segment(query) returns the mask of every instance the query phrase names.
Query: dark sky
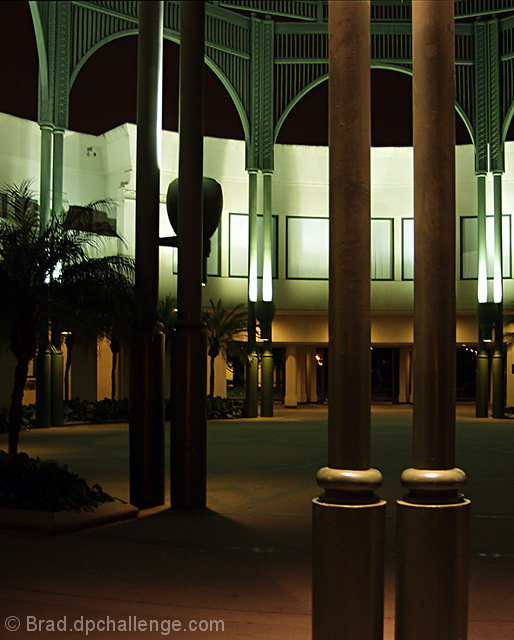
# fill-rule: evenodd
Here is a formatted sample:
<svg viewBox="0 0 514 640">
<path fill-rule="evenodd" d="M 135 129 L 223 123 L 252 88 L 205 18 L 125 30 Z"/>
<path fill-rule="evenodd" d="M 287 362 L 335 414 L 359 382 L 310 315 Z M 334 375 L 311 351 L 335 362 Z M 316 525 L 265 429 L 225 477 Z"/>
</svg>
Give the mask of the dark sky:
<svg viewBox="0 0 514 640">
<path fill-rule="evenodd" d="M 124 122 L 136 122 L 136 100 L 137 38 L 133 35 L 114 40 L 97 51 L 82 68 L 73 86 L 70 97 L 69 129 L 95 134 L 102 133 Z M 0 5 L 0 81 L 0 111 L 37 121 L 37 52 L 28 2 L 20 1 L 2 1 Z M 377 146 L 412 146 L 412 78 L 405 74 L 382 70 L 372 70 L 372 145 Z M 306 95 L 294 108 L 284 123 L 278 137 L 278 143 L 328 144 L 328 84 L 324 82 Z M 212 71 L 206 67 L 205 80 L 206 103 L 205 118 L 205 135 L 243 139 L 243 130 L 236 109 L 228 93 Z M 178 45 L 166 40 L 164 44 L 163 128 L 176 131 L 178 126 Z M 456 115 L 457 144 L 469 144 L 470 139 L 460 117 Z"/>
</svg>

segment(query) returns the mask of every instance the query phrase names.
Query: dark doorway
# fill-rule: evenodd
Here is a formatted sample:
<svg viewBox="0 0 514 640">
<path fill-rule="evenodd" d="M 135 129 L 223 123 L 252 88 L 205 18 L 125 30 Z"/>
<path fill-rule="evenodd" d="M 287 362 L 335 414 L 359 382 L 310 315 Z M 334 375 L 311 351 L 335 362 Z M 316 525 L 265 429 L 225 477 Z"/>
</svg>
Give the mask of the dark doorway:
<svg viewBox="0 0 514 640">
<path fill-rule="evenodd" d="M 371 352 L 372 368 L 372 401 L 379 402 L 387 402 L 398 403 L 399 376 L 399 352 L 397 348 L 380 348 L 374 347 Z"/>
<path fill-rule="evenodd" d="M 456 396 L 458 400 L 470 400 L 475 398 L 476 352 L 475 346 L 461 346 L 457 347 L 456 360 Z"/>
</svg>

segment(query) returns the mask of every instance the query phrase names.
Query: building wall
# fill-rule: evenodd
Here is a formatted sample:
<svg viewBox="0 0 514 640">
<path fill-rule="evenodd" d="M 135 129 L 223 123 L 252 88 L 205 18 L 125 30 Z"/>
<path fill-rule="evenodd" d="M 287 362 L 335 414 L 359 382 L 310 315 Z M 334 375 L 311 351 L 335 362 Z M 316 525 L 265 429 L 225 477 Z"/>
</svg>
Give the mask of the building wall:
<svg viewBox="0 0 514 640">
<path fill-rule="evenodd" d="M 280 344 L 325 345 L 328 341 L 327 309 L 328 303 L 328 280 L 288 278 L 287 226 L 293 218 L 320 218 L 312 222 L 316 230 L 309 249 L 317 246 L 316 240 L 328 216 L 328 149 L 323 147 L 277 145 L 275 151 L 275 171 L 273 175 L 273 213 L 277 218 L 277 259 L 274 295 L 278 310 L 274 328 L 274 341 Z M 392 279 L 371 281 L 372 321 L 372 341 L 377 344 L 407 345 L 412 343 L 413 282 L 402 278 L 402 220 L 413 217 L 412 148 L 373 148 L 371 154 L 371 215 L 373 219 L 391 219 L 393 247 Z M 114 202 L 117 228 L 124 241 L 108 240 L 102 248 L 103 252 L 134 253 L 135 223 L 136 125 L 125 124 L 98 137 L 66 131 L 65 140 L 64 196 L 65 205 L 86 204 L 94 200 L 108 198 Z M 224 204 L 219 234 L 220 260 L 218 275 L 211 275 L 203 292 L 205 302 L 221 299 L 227 307 L 246 302 L 246 277 L 231 277 L 230 228 L 233 214 L 248 214 L 248 192 L 244 142 L 205 137 L 204 174 L 219 181 L 223 187 Z M 463 280 L 460 276 L 460 217 L 476 215 L 476 185 L 473 147 L 468 145 L 456 148 L 456 283 L 458 316 L 456 340 L 460 343 L 476 343 L 476 280 Z M 4 183 L 18 183 L 27 178 L 31 179 L 36 195 L 39 189 L 40 132 L 36 123 L 0 113 L 0 176 Z M 162 138 L 162 155 L 160 225 L 161 237 L 172 234 L 165 207 L 167 185 L 178 176 L 178 133 L 164 131 Z M 162 295 L 177 293 L 173 249 L 161 248 L 160 253 L 160 287 Z M 514 143 L 506 143 L 506 170 L 503 181 L 503 214 L 514 212 Z M 507 314 L 513 312 L 514 281 L 509 278 L 504 281 L 504 307 Z M 493 214 L 492 179 L 488 179 L 487 212 Z M 243 248 L 248 238 L 233 236 L 233 248 Z M 258 212 L 262 212 L 262 183 L 259 175 Z"/>
</svg>

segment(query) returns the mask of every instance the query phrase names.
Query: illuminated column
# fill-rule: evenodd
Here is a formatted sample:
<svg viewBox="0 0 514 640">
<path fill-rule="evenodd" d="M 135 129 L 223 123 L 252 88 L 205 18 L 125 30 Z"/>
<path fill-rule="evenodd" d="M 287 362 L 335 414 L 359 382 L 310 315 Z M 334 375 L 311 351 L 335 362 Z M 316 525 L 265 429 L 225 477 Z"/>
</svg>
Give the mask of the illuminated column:
<svg viewBox="0 0 514 640">
<path fill-rule="evenodd" d="M 203 189 L 203 136 L 204 92 L 203 88 L 205 37 L 205 3 L 181 1 L 179 141 L 178 260 L 177 301 L 178 314 L 175 328 L 171 425 L 171 507 L 180 510 L 204 509 L 206 505 L 206 342 L 202 321 L 202 273 L 203 251 L 202 225 Z"/>
<path fill-rule="evenodd" d="M 330 232 L 329 323 L 329 378 L 328 465 L 317 473 L 317 482 L 325 492 L 313 501 L 313 640 L 342 639 L 381 640 L 383 635 L 383 581 L 385 505 L 374 493 L 382 480 L 380 471 L 370 468 L 370 157 L 371 125 L 370 100 L 370 1 L 329 1 L 328 41 L 329 45 L 329 210 Z"/>
<path fill-rule="evenodd" d="M 246 416 L 250 418 L 257 417 L 258 413 L 258 357 L 256 349 L 256 327 L 255 304 L 258 298 L 258 248 L 257 225 L 257 171 L 248 171 L 249 181 L 248 185 L 249 191 L 249 226 L 248 249 L 248 357 L 246 367 Z"/>
<path fill-rule="evenodd" d="M 271 303 L 273 299 L 272 266 L 272 255 L 273 251 L 272 234 L 272 174 L 268 172 L 263 172 L 263 267 L 262 290 L 262 299 L 264 303 Z M 273 417 L 273 395 L 274 391 L 273 380 L 273 362 L 271 332 L 272 322 L 270 319 L 269 326 L 270 330 L 269 337 L 263 344 L 261 379 L 261 415 L 264 417 Z"/>
<path fill-rule="evenodd" d="M 163 1 L 153 1 L 139 2 L 137 125 L 135 286 L 137 295 L 141 303 L 141 309 L 132 346 L 131 357 L 130 395 L 131 403 L 129 432 L 130 440 L 130 502 L 140 508 L 148 508 L 164 503 L 164 409 L 163 392 L 164 370 L 164 337 L 157 323 L 158 284 L 160 163 L 161 144 L 163 6 Z"/>
<path fill-rule="evenodd" d="M 285 391 L 284 404 L 286 408 L 296 408 L 297 404 L 297 381 L 296 360 L 297 348 L 293 345 L 288 345 L 286 348 L 285 375 Z"/>
<path fill-rule="evenodd" d="M 477 174 L 477 215 L 478 237 L 478 284 L 477 291 L 479 324 L 478 331 L 478 351 L 476 361 L 476 417 L 488 417 L 489 390 L 489 371 L 488 354 L 483 337 L 483 332 L 480 321 L 481 306 L 488 302 L 487 255 L 486 232 L 486 174 Z"/>
<path fill-rule="evenodd" d="M 61 327 L 59 327 L 58 319 L 52 319 L 51 377 L 52 375 L 51 391 L 52 396 L 51 405 L 52 426 L 62 426 L 64 422 L 63 395 L 63 360 Z M 63 180 L 64 129 L 53 129 L 53 153 L 52 176 L 52 216 L 62 222 Z"/>
<path fill-rule="evenodd" d="M 467 635 L 467 570 L 469 515 L 469 503 L 459 491 L 466 481 L 465 473 L 455 467 L 455 170 L 454 0 L 427 0 L 412 3 L 413 42 L 414 208 L 415 230 L 414 328 L 414 364 L 415 386 L 413 423 L 413 467 L 402 472 L 402 482 L 409 494 L 397 503 L 398 559 L 395 640 L 464 640 Z"/>
<path fill-rule="evenodd" d="M 492 418 L 505 418 L 505 377 L 503 331 L 503 271 L 502 248 L 502 173 L 495 173 L 493 177 L 494 183 L 494 259 L 493 292 L 496 309 L 494 347 L 492 362 Z"/>
<path fill-rule="evenodd" d="M 39 427 L 49 427 L 52 423 L 51 409 L 52 403 L 51 360 L 51 353 L 48 330 L 40 333 L 38 341 L 38 351 L 36 359 L 36 420 Z M 40 161 L 40 232 L 44 232 L 50 222 L 51 216 L 51 188 L 52 166 L 52 124 L 40 124 L 41 136 Z"/>
</svg>

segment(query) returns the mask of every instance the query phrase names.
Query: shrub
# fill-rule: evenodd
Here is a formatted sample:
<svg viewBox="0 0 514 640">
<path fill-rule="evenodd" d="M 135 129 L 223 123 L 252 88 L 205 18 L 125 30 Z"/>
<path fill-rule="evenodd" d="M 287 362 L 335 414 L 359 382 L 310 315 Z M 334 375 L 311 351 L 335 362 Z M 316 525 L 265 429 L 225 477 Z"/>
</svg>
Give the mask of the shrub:
<svg viewBox="0 0 514 640">
<path fill-rule="evenodd" d="M 61 465 L 53 461 L 43 461 L 38 458 L 31 458 L 25 453 L 18 453 L 13 462 L 9 464 L 9 455 L 5 452 L 0 450 L 0 506 L 14 508 L 48 511 L 57 511 L 73 509 L 81 509 L 90 510 L 102 503 L 111 502 L 115 499 L 104 492 L 98 484 L 89 487 L 85 480 L 69 470 L 68 465 Z"/>
<path fill-rule="evenodd" d="M 224 398 L 220 396 L 207 397 L 207 419 L 222 419 L 239 418 L 244 417 L 245 407 L 243 401 L 237 400 L 230 398 Z"/>
</svg>

